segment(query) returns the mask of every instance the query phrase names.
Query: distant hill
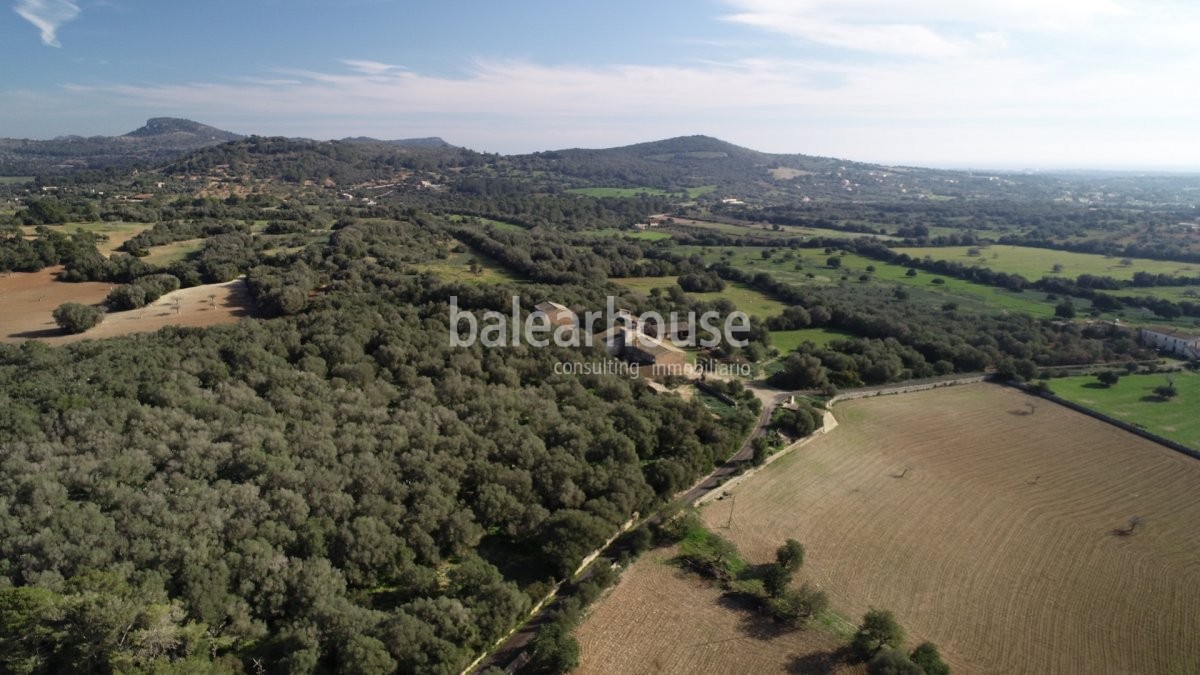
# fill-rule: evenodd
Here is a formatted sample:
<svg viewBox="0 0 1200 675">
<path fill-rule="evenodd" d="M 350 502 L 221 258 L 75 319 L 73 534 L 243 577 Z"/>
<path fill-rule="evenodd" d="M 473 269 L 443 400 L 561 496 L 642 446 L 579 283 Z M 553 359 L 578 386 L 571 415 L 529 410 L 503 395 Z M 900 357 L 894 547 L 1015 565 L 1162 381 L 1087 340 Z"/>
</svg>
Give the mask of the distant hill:
<svg viewBox="0 0 1200 675">
<path fill-rule="evenodd" d="M 157 138 L 170 137 L 182 140 L 189 139 L 198 142 L 214 141 L 219 142 L 228 142 L 242 139 L 244 136 L 190 120 L 178 118 L 160 117 L 149 119 L 144 126 L 123 136 L 133 138 Z"/>
<path fill-rule="evenodd" d="M 28 175 L 85 169 L 128 168 L 137 165 L 154 165 L 171 161 L 193 151 L 226 142 L 240 140 L 244 136 L 185 119 L 160 117 L 150 119 L 143 127 L 121 136 L 69 136 L 46 140 L 0 139 L 0 175 Z"/>
<path fill-rule="evenodd" d="M 382 140 L 369 137 L 360 136 L 341 139 L 345 142 L 358 143 L 379 143 L 404 147 L 435 148 L 457 148 L 443 139 L 439 137 L 430 137 L 386 140 Z"/>
<path fill-rule="evenodd" d="M 817 200 L 862 200 L 917 201 L 929 199 L 988 198 L 1060 194 L 1064 183 L 1052 177 L 1005 173 L 959 171 L 883 165 L 810 155 L 768 153 L 750 149 L 708 136 L 692 135 L 605 149 L 568 149 L 496 158 L 501 175 L 549 176 L 559 188 L 586 187 L 655 188 L 672 192 L 702 188 L 722 198 L 770 197 L 772 201 Z"/>
<path fill-rule="evenodd" d="M 164 172 L 172 174 L 191 173 L 208 173 L 220 167 L 228 167 L 237 175 L 294 183 L 331 181 L 339 186 L 394 176 L 398 170 L 434 171 L 483 163 L 482 155 L 446 144 L 437 145 L 421 142 L 410 144 L 400 141 L 385 141 L 363 138 L 330 141 L 275 137 L 251 136 L 237 141 L 200 149 L 177 158 L 161 167 Z"/>
</svg>

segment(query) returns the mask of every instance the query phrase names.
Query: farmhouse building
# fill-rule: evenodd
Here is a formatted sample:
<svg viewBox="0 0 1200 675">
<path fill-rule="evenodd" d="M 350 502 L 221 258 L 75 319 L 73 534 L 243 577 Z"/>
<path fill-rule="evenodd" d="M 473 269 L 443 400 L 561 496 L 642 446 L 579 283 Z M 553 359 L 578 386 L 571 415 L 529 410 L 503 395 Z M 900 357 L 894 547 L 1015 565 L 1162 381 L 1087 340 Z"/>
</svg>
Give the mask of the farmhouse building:
<svg viewBox="0 0 1200 675">
<path fill-rule="evenodd" d="M 576 315 L 568 308 L 560 304 L 551 301 L 547 301 L 536 305 L 534 309 L 546 317 L 550 324 L 554 326 L 569 326 L 574 327 L 576 323 Z"/>
<path fill-rule="evenodd" d="M 686 353 L 675 346 L 652 337 L 632 328 L 618 325 L 595 335 L 594 343 L 602 344 L 611 356 L 620 357 L 639 364 L 651 366 L 652 372 L 656 374 L 681 374 L 686 370 L 687 364 Z"/>
<path fill-rule="evenodd" d="M 1143 345 L 1184 358 L 1200 360 L 1200 334 L 1192 333 L 1169 327 L 1140 328 L 1139 337 Z"/>
<path fill-rule="evenodd" d="M 686 367 L 686 354 L 680 349 L 670 344 L 641 333 L 631 331 L 626 334 L 625 357 L 640 364 L 652 366 L 655 373 L 668 373 L 672 371 L 681 374 Z"/>
</svg>

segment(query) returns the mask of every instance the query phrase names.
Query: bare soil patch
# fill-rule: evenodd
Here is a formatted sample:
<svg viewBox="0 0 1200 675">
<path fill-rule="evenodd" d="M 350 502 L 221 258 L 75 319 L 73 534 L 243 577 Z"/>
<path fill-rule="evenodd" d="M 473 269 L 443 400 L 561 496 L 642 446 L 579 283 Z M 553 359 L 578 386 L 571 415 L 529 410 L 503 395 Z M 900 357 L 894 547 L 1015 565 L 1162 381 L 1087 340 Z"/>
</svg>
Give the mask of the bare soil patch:
<svg viewBox="0 0 1200 675">
<path fill-rule="evenodd" d="M 89 305 L 101 303 L 113 285 L 105 282 L 66 283 L 57 281 L 55 276 L 63 267 L 53 267 L 30 273 L 0 273 L 0 342 L 20 342 L 30 338 L 53 339 L 62 335 L 50 314 L 55 308 L 66 302 L 76 302 Z"/>
<path fill-rule="evenodd" d="M 83 334 L 66 336 L 54 322 L 50 312 L 64 302 L 100 304 L 114 285 L 101 282 L 69 283 L 56 281 L 54 274 L 60 267 L 33 273 L 14 273 L 0 278 L 0 341 L 13 343 L 37 338 L 51 344 L 63 344 L 88 339 L 100 339 L 135 333 L 151 332 L 166 326 L 203 327 L 233 322 L 249 314 L 252 304 L 242 280 L 192 287 L 167 294 L 152 304 L 137 310 L 106 314 L 100 324 Z"/>
</svg>

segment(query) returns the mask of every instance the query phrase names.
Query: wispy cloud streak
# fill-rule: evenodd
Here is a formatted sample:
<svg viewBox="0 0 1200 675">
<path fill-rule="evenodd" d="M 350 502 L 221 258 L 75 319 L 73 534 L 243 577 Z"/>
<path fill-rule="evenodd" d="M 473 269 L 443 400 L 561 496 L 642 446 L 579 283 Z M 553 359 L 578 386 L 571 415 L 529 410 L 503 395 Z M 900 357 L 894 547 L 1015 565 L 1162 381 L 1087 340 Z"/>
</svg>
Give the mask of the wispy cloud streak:
<svg viewBox="0 0 1200 675">
<path fill-rule="evenodd" d="M 52 47 L 62 47 L 57 38 L 58 28 L 63 24 L 77 17 L 80 13 L 80 7 L 72 0 L 19 0 L 14 7 L 14 11 L 40 30 L 43 43 Z"/>
</svg>

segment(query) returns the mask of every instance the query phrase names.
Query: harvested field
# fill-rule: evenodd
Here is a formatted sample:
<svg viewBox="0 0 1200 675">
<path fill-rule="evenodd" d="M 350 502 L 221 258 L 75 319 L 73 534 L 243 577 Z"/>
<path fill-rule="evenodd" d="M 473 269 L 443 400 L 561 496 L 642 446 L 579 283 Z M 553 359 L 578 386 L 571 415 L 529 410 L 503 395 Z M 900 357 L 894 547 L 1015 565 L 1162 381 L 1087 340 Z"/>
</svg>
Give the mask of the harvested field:
<svg viewBox="0 0 1200 675">
<path fill-rule="evenodd" d="M 660 549 L 648 552 L 623 574 L 618 586 L 594 606 L 576 634 L 581 646 L 581 662 L 575 673 L 583 675 L 641 674 L 752 673 L 792 672 L 797 673 L 861 673 L 866 669 L 837 662 L 833 655 L 843 645 L 838 638 L 817 628 L 779 635 L 765 634 L 752 613 L 728 605 L 710 582 L 686 574 L 667 562 L 675 550 Z"/>
<path fill-rule="evenodd" d="M 100 282 L 70 283 L 58 282 L 53 277 L 58 268 L 28 274 L 14 273 L 0 279 L 0 342 L 20 342 L 30 339 L 38 339 L 50 344 L 62 344 L 88 339 L 99 339 L 141 332 L 151 332 L 170 325 L 200 327 L 232 322 L 249 313 L 250 302 L 244 283 L 240 280 L 182 289 L 164 296 L 154 303 L 142 309 L 106 314 L 100 324 L 83 334 L 65 336 L 51 318 L 52 309 L 65 302 L 79 302 L 85 304 L 100 304 L 113 285 Z"/>
<path fill-rule="evenodd" d="M 152 304 L 137 310 L 107 314 L 101 324 L 81 335 L 66 336 L 50 342 L 70 342 L 86 339 L 100 339 L 136 333 L 151 332 L 167 326 L 205 327 L 233 322 L 249 314 L 251 302 L 244 282 L 240 279 L 223 283 L 198 286 L 175 291 L 164 296 Z"/>
<path fill-rule="evenodd" d="M 55 275 L 63 268 L 53 267 L 30 273 L 12 273 L 0 274 L 0 342 L 19 342 L 32 338 L 44 339 L 60 336 L 60 331 L 51 317 L 51 312 L 62 303 L 75 302 L 86 304 L 98 304 L 107 296 L 112 284 L 105 282 L 66 283 L 57 281 Z"/>
<path fill-rule="evenodd" d="M 1200 462 L 1052 403 L 1038 401 L 1014 390 L 980 384 L 848 402 L 835 406 L 839 428 L 772 464 L 734 489 L 737 510 L 727 535 L 751 562 L 765 562 L 784 538 L 795 537 L 808 547 L 804 576 L 829 593 L 833 609 L 856 618 L 871 606 L 892 609 L 907 630 L 909 648 L 922 640 L 934 641 L 957 673 L 1145 672 L 1200 673 Z M 725 501 L 703 511 L 711 527 L 724 526 L 729 510 Z M 1122 534 L 1134 515 L 1145 521 L 1133 534 Z"/>
</svg>

